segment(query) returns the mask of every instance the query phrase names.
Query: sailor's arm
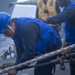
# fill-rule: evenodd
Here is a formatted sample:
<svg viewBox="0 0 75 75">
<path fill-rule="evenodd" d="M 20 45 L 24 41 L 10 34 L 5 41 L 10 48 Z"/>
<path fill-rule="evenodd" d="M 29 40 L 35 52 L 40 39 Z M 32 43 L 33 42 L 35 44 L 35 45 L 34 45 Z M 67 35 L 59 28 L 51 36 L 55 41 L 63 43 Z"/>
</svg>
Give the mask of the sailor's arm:
<svg viewBox="0 0 75 75">
<path fill-rule="evenodd" d="M 72 17 L 75 15 L 75 8 L 74 7 L 70 7 L 68 8 L 62 12 L 52 17 L 49 17 L 45 19 L 41 19 L 47 23 L 52 24 L 56 24 L 61 23 L 65 21 L 67 21 Z"/>
</svg>

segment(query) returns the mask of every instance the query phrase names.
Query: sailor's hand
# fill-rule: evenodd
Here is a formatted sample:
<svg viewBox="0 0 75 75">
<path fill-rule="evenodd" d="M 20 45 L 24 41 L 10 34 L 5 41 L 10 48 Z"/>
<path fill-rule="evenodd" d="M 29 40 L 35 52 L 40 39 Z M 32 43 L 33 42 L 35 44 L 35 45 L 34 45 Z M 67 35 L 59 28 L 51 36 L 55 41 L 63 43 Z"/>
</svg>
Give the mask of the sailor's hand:
<svg viewBox="0 0 75 75">
<path fill-rule="evenodd" d="M 68 44 L 65 40 L 63 47 L 64 47 L 68 46 Z"/>
<path fill-rule="evenodd" d="M 56 30 L 59 32 L 61 30 L 61 26 L 57 24 L 55 24 L 56 26 Z"/>
<path fill-rule="evenodd" d="M 8 75 L 16 75 L 18 71 L 14 69 L 10 69 L 8 73 Z"/>
<path fill-rule="evenodd" d="M 44 22 L 47 22 L 47 20 L 42 18 L 38 18 Z"/>
</svg>

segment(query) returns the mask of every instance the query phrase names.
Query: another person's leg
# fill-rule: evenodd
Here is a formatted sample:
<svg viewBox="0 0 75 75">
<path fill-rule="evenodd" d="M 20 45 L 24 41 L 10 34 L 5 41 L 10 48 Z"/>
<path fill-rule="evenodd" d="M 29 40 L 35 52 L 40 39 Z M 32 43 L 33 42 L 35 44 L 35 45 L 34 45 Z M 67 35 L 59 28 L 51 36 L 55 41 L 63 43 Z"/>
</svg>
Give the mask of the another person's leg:
<svg viewBox="0 0 75 75">
<path fill-rule="evenodd" d="M 75 62 L 71 61 L 70 64 L 70 75 L 75 75 Z M 75 48 L 74 48 L 71 53 L 75 53 Z M 75 59 L 75 55 L 71 57 L 73 58 L 74 59 Z"/>
<path fill-rule="evenodd" d="M 34 75 L 53 75 L 52 72 L 52 70 L 55 65 L 54 64 L 50 64 L 48 65 L 37 67 L 36 67 L 34 71 Z M 37 62 L 37 64 L 35 65 L 46 63 L 50 61 L 50 58 L 44 60 Z"/>
<path fill-rule="evenodd" d="M 75 62 L 70 62 L 70 75 L 75 75 Z"/>
</svg>

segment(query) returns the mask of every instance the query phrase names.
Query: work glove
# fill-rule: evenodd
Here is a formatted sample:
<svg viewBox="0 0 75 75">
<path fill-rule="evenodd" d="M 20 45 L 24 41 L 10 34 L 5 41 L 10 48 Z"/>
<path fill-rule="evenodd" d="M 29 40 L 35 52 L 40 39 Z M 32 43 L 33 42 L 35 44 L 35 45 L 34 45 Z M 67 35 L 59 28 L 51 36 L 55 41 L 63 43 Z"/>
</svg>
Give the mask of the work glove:
<svg viewBox="0 0 75 75">
<path fill-rule="evenodd" d="M 66 42 L 65 40 L 63 47 L 69 46 L 68 45 L 67 40 Z"/>
<path fill-rule="evenodd" d="M 18 71 L 14 69 L 10 69 L 8 72 L 8 75 L 15 75 L 19 72 Z"/>
</svg>

